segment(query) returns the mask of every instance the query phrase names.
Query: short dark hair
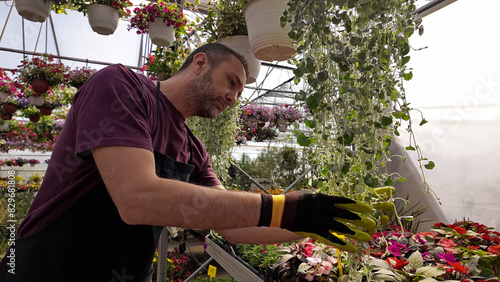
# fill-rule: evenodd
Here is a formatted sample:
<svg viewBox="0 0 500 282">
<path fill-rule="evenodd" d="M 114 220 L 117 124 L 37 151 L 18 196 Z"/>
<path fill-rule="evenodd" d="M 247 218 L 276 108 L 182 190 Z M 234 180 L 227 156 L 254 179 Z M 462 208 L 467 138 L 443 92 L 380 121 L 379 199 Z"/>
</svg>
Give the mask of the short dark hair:
<svg viewBox="0 0 500 282">
<path fill-rule="evenodd" d="M 229 60 L 231 54 L 238 58 L 242 64 L 245 70 L 246 75 L 248 78 L 248 64 L 246 60 L 242 55 L 230 48 L 222 44 L 218 43 L 206 43 L 193 51 L 187 58 L 181 67 L 178 72 L 181 72 L 187 68 L 193 61 L 193 57 L 198 53 L 205 53 L 209 59 L 210 69 L 212 70 L 219 66 L 221 62 Z"/>
</svg>

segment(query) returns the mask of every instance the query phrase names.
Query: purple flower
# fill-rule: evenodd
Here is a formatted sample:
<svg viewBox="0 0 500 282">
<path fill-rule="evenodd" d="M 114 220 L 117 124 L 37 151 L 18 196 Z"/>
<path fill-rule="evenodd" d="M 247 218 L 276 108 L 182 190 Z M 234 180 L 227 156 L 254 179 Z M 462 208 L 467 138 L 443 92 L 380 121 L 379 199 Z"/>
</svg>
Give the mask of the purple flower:
<svg viewBox="0 0 500 282">
<path fill-rule="evenodd" d="M 438 257 L 439 256 L 442 259 L 452 264 L 456 261 L 454 255 L 450 253 L 439 253 Z"/>
</svg>

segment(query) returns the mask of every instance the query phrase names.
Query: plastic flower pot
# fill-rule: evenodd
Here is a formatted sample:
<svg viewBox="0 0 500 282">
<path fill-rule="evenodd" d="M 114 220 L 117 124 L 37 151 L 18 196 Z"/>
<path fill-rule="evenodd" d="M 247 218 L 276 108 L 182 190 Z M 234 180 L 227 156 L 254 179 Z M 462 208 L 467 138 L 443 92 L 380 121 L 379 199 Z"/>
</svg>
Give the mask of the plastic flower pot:
<svg viewBox="0 0 500 282">
<path fill-rule="evenodd" d="M 280 24 L 280 18 L 287 7 L 288 0 L 251 0 L 244 8 L 243 12 L 247 26 L 250 45 L 256 58 L 265 61 L 281 61 L 289 59 L 296 53 L 296 49 L 292 44 L 292 39 L 288 38 L 288 34 L 291 30 L 289 23 L 283 29 Z"/>
<path fill-rule="evenodd" d="M 16 112 L 17 110 L 17 106 L 15 104 L 9 103 L 6 103 L 2 104 L 2 106 L 4 113 L 11 114 Z"/>
<path fill-rule="evenodd" d="M 4 123 L 0 124 L 0 132 L 4 132 L 9 130 L 10 127 L 8 122 L 2 122 Z"/>
<path fill-rule="evenodd" d="M 33 90 L 36 92 L 42 93 L 46 93 L 49 89 L 50 86 L 48 81 L 38 78 L 33 78 L 31 81 L 31 85 Z"/>
<path fill-rule="evenodd" d="M 27 20 L 34 22 L 43 22 L 47 19 L 50 14 L 53 2 L 50 0 L 46 1 L 42 0 L 15 0 L 15 6 L 17 11 L 20 16 Z"/>
<path fill-rule="evenodd" d="M 35 106 L 41 106 L 44 102 L 44 98 L 45 100 L 44 96 L 40 95 L 40 96 L 36 97 L 38 96 L 29 96 L 30 105 L 31 104 Z"/>
<path fill-rule="evenodd" d="M 116 29 L 118 25 L 119 17 L 119 12 L 115 8 L 102 4 L 91 4 L 87 6 L 88 16 L 88 20 L 91 27 L 93 31 L 99 34 L 104 35 L 108 35 L 113 34 Z"/>
<path fill-rule="evenodd" d="M 163 18 L 155 18 L 153 22 L 149 22 L 148 26 L 148 30 L 149 36 L 152 42 L 153 43 L 158 46 L 164 46 L 166 47 L 171 46 L 175 39 L 175 28 L 173 25 L 167 26 Z"/>
<path fill-rule="evenodd" d="M 244 56 L 248 64 L 249 70 L 248 76 L 246 84 L 253 83 L 255 82 L 257 78 L 260 71 L 261 61 L 256 58 L 250 46 L 248 36 L 244 35 L 237 35 L 235 36 L 231 36 L 222 38 L 216 41 L 226 46 L 237 52 L 243 56 Z"/>
<path fill-rule="evenodd" d="M 41 115 L 45 115 L 48 116 L 52 114 L 52 109 L 43 107 L 40 107 L 39 110 Z"/>
<path fill-rule="evenodd" d="M 284 124 L 280 124 L 279 127 L 279 131 L 282 132 L 286 132 L 287 130 L 287 125 L 286 123 Z"/>
<path fill-rule="evenodd" d="M 6 102 L 9 96 L 9 94 L 5 92 L 1 91 L 0 92 L 0 103 L 2 103 Z"/>
</svg>

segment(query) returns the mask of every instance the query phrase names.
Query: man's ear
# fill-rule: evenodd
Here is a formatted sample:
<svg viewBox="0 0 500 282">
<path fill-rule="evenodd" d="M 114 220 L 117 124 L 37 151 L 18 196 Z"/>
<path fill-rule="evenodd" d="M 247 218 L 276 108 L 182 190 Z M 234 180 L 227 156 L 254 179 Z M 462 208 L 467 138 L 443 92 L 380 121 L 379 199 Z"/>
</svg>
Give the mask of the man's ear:
<svg viewBox="0 0 500 282">
<path fill-rule="evenodd" d="M 201 52 L 194 55 L 192 65 L 193 71 L 197 74 L 201 74 L 205 68 L 208 68 L 209 66 L 208 58 L 206 54 L 202 52 Z"/>
</svg>

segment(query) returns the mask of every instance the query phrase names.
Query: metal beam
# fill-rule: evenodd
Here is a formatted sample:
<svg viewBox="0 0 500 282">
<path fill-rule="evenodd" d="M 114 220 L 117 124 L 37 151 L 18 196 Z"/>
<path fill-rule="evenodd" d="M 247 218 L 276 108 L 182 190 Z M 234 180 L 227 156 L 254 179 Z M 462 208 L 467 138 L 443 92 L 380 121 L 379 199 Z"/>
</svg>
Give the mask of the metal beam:
<svg viewBox="0 0 500 282">
<path fill-rule="evenodd" d="M 450 4 L 457 1 L 458 0 L 435 0 L 431 2 L 415 10 L 415 11 L 411 14 L 417 18 L 422 18 L 436 11 L 441 9 Z"/>
</svg>

